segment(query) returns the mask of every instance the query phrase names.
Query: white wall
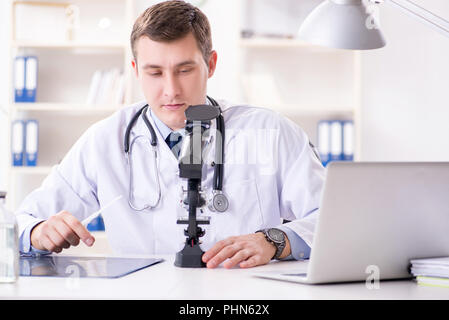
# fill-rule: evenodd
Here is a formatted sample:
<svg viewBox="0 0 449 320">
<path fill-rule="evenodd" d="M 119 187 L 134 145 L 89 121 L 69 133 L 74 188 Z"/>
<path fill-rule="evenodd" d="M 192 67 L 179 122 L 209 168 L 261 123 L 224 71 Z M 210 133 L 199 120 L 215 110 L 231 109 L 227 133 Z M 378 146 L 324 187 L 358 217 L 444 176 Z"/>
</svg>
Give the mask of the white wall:
<svg viewBox="0 0 449 320">
<path fill-rule="evenodd" d="M 237 45 L 240 34 L 240 14 L 238 0 L 229 0 L 223 1 L 209 0 L 201 9 L 207 16 L 211 25 L 213 43 L 213 47 L 217 52 L 218 56 L 217 67 L 215 74 L 208 82 L 208 93 L 212 96 L 218 99 L 224 99 L 236 102 L 240 102 L 242 98 L 242 93 L 239 81 L 239 65 L 240 53 Z"/>
<path fill-rule="evenodd" d="M 384 4 L 380 10 L 381 27 L 387 40 L 387 47 L 364 53 L 362 59 L 362 89 L 362 160 L 389 161 L 449 161 L 449 39 L 425 25 L 391 6 Z M 448 19 L 449 15 L 449 2 L 445 0 L 428 0 L 420 2 L 428 9 L 435 10 L 439 15 Z"/>
<path fill-rule="evenodd" d="M 7 184 L 7 172 L 6 167 L 9 160 L 8 145 L 7 137 L 8 117 L 5 112 L 7 107 L 8 93 L 8 76 L 9 70 L 8 47 L 6 44 L 8 43 L 10 19 L 8 1 L 0 1 L 0 43 L 2 44 L 0 47 L 0 121 L 0 190 L 6 190 Z"/>
</svg>

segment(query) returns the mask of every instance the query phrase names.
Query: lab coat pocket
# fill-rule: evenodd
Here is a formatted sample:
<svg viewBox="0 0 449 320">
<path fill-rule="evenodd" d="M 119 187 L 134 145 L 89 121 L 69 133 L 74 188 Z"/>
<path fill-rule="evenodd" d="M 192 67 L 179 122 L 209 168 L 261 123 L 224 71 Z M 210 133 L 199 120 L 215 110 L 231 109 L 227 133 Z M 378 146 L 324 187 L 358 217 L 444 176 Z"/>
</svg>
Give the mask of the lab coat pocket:
<svg viewBox="0 0 449 320">
<path fill-rule="evenodd" d="M 229 204 L 228 210 L 222 213 L 217 212 L 213 213 L 211 222 L 214 233 L 217 237 L 217 241 L 232 236 L 253 233 L 258 230 L 264 225 L 261 211 L 260 202 L 256 180 L 254 179 L 242 181 L 227 183 L 223 186 L 223 193 L 227 196 Z"/>
</svg>

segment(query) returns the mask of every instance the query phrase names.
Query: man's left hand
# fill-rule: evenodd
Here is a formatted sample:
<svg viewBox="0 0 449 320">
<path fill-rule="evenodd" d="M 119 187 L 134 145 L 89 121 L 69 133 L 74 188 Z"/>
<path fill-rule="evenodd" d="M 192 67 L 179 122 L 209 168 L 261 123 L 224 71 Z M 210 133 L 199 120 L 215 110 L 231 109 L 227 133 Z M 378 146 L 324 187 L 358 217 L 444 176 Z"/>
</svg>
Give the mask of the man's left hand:
<svg viewBox="0 0 449 320">
<path fill-rule="evenodd" d="M 269 263 L 270 262 L 276 251 L 274 244 L 268 242 L 262 232 L 256 232 L 258 233 L 230 237 L 216 243 L 213 247 L 203 254 L 202 260 L 206 263 L 208 268 L 214 268 L 221 264 L 224 261 L 223 267 L 230 269 L 238 264 L 242 268 L 248 268 Z M 287 240 L 286 246 L 280 258 L 287 257 L 290 253 L 290 245 L 288 239 Z"/>
</svg>

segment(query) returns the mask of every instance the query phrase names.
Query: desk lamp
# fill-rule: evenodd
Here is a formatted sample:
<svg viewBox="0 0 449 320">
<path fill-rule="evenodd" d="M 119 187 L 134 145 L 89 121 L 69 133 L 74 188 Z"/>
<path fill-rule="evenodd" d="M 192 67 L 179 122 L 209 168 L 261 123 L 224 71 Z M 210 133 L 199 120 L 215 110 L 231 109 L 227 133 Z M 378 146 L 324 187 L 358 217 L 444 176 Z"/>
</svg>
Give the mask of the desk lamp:
<svg viewBox="0 0 449 320">
<path fill-rule="evenodd" d="M 431 12 L 408 0 L 326 0 L 315 8 L 306 18 L 299 29 L 298 38 L 310 43 L 323 46 L 342 49 L 359 50 L 367 50 L 380 48 L 385 46 L 386 42 L 379 28 L 379 24 L 374 14 L 376 9 L 376 5 L 384 2 L 401 10 L 405 13 L 435 29 L 437 31 L 449 37 L 449 22 Z"/>
</svg>

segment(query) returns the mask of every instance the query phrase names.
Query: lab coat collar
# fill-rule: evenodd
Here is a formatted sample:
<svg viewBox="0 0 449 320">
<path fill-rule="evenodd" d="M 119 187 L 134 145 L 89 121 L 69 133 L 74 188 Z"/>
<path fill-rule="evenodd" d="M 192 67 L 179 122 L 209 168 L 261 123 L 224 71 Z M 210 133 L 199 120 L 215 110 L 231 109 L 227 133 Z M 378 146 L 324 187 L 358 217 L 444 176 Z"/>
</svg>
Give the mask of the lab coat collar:
<svg viewBox="0 0 449 320">
<path fill-rule="evenodd" d="M 172 130 L 165 125 L 161 120 L 156 117 L 154 113 L 149 113 L 148 118 L 150 122 L 156 130 L 155 130 L 158 140 L 158 144 L 165 144 L 166 146 L 165 140 Z M 144 135 L 150 139 L 151 135 L 142 119 L 138 119 L 135 126 L 131 132 L 131 137 L 135 137 L 137 135 Z M 223 100 L 216 100 L 219 104 L 223 114 L 225 122 L 225 128 L 228 129 L 228 123 L 226 114 L 228 110 L 232 105 L 227 102 Z M 208 143 L 215 141 L 216 125 L 216 121 L 212 121 L 211 124 L 210 135 L 208 141 Z M 227 130 L 226 133 L 226 140 L 225 145 L 229 144 L 229 143 L 234 137 L 237 132 L 234 130 Z M 136 107 L 135 113 L 147 103 L 143 101 L 136 104 L 137 108 Z M 208 98 L 205 103 L 210 104 Z M 184 129 L 181 129 L 183 136 L 184 134 Z M 147 113 L 152 109 L 149 107 Z"/>
<path fill-rule="evenodd" d="M 151 125 L 155 128 L 155 132 L 157 137 L 157 143 L 159 152 L 163 152 L 165 154 L 169 154 L 169 158 L 171 158 L 176 164 L 178 159 L 176 159 L 173 155 L 168 146 L 165 140 L 168 136 L 173 131 L 159 119 L 155 116 L 154 112 L 151 112 L 151 106 L 147 111 L 147 115 Z M 131 132 L 131 139 L 137 136 L 142 135 L 151 140 L 151 135 L 148 129 L 143 120 L 139 117 L 137 121 L 135 126 Z M 205 147 L 210 155 L 211 147 L 214 149 L 212 141 L 215 141 L 216 129 L 216 121 L 212 121 L 208 140 Z M 177 131 L 184 136 L 185 134 L 185 129 L 183 128 Z M 147 103 L 143 102 L 142 104 L 139 104 L 139 108 L 143 107 Z"/>
</svg>

